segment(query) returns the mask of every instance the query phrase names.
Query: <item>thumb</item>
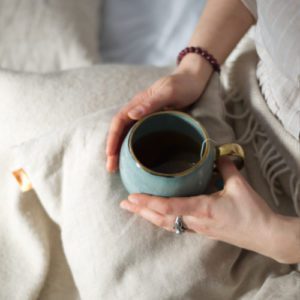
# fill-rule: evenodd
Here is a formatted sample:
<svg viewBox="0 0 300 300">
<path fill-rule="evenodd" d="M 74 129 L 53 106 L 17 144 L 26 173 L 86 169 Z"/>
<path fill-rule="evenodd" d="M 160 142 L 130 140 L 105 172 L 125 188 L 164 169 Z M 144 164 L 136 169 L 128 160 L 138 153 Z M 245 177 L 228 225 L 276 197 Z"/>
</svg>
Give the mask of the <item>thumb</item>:
<svg viewBox="0 0 300 300">
<path fill-rule="evenodd" d="M 221 175 L 225 182 L 229 180 L 230 178 L 238 176 L 239 177 L 241 176 L 234 163 L 227 157 L 221 157 L 218 161 L 218 170 L 220 171 Z"/>
<path fill-rule="evenodd" d="M 134 120 L 137 120 L 147 115 L 160 110 L 165 107 L 170 103 L 170 97 L 168 97 L 168 95 L 160 93 L 156 93 L 151 95 L 146 91 L 137 95 L 134 100 L 135 104 L 128 112 L 129 119 L 130 118 Z"/>
</svg>

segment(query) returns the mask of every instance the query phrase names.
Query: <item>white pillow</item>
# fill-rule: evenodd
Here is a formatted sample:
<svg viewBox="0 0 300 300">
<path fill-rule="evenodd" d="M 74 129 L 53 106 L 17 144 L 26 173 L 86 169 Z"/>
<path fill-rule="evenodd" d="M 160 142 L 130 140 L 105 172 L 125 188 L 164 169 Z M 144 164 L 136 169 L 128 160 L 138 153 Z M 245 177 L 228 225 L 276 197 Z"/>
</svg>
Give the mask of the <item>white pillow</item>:
<svg viewBox="0 0 300 300">
<path fill-rule="evenodd" d="M 47 72 L 57 70 L 86 66 L 99 61 L 99 42 L 100 7 L 102 0 L 38 0 L 1 0 L 0 5 L 0 67 L 15 70 L 39 72 Z"/>
</svg>

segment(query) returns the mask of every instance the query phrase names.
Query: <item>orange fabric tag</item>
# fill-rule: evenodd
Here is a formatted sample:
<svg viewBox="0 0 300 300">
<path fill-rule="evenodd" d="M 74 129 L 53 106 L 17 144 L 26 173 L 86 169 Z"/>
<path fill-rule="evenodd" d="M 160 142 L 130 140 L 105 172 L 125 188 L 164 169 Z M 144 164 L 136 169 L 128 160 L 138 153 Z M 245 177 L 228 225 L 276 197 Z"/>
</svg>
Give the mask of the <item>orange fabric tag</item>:
<svg viewBox="0 0 300 300">
<path fill-rule="evenodd" d="M 16 180 L 22 192 L 26 192 L 31 190 L 33 189 L 31 181 L 28 176 L 26 172 L 21 168 L 21 169 L 16 170 L 12 172 L 12 173 Z"/>
</svg>

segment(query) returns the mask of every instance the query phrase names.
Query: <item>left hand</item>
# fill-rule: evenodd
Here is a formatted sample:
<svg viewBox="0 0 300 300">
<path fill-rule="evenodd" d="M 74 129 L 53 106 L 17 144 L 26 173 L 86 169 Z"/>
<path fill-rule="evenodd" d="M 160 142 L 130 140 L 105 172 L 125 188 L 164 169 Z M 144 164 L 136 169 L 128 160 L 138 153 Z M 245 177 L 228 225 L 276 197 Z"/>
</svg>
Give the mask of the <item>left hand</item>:
<svg viewBox="0 0 300 300">
<path fill-rule="evenodd" d="M 204 235 L 209 238 L 222 241 L 244 248 L 255 251 L 270 257 L 275 257 L 272 238 L 274 225 L 277 221 L 276 215 L 269 207 L 263 199 L 253 190 L 231 161 L 227 159 L 220 159 L 218 165 L 219 170 L 224 180 L 224 189 L 211 195 L 202 195 L 184 198 L 165 198 L 140 194 L 132 194 L 120 204 L 122 208 L 134 213 L 138 214 L 147 220 L 156 225 L 170 231 L 174 231 L 173 227 L 176 216 L 183 216 L 183 220 L 185 225 L 190 231 Z M 275 226 L 277 231 L 279 226 Z"/>
</svg>

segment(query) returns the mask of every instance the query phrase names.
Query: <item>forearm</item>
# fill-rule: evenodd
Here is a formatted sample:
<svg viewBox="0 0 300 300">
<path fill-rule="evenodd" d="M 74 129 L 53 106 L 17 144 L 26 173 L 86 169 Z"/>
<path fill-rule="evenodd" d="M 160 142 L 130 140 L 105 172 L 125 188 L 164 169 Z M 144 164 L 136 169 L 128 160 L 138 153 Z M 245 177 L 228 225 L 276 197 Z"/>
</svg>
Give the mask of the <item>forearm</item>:
<svg viewBox="0 0 300 300">
<path fill-rule="evenodd" d="M 240 0 L 208 0 L 206 6 L 189 43 L 190 46 L 198 46 L 202 47 L 212 54 L 221 65 L 242 37 L 254 22 L 252 15 Z M 178 68 L 181 71 L 197 73 L 202 80 L 209 79 L 213 71 L 211 67 L 207 61 L 196 54 L 189 54 L 184 57 Z"/>
</svg>

